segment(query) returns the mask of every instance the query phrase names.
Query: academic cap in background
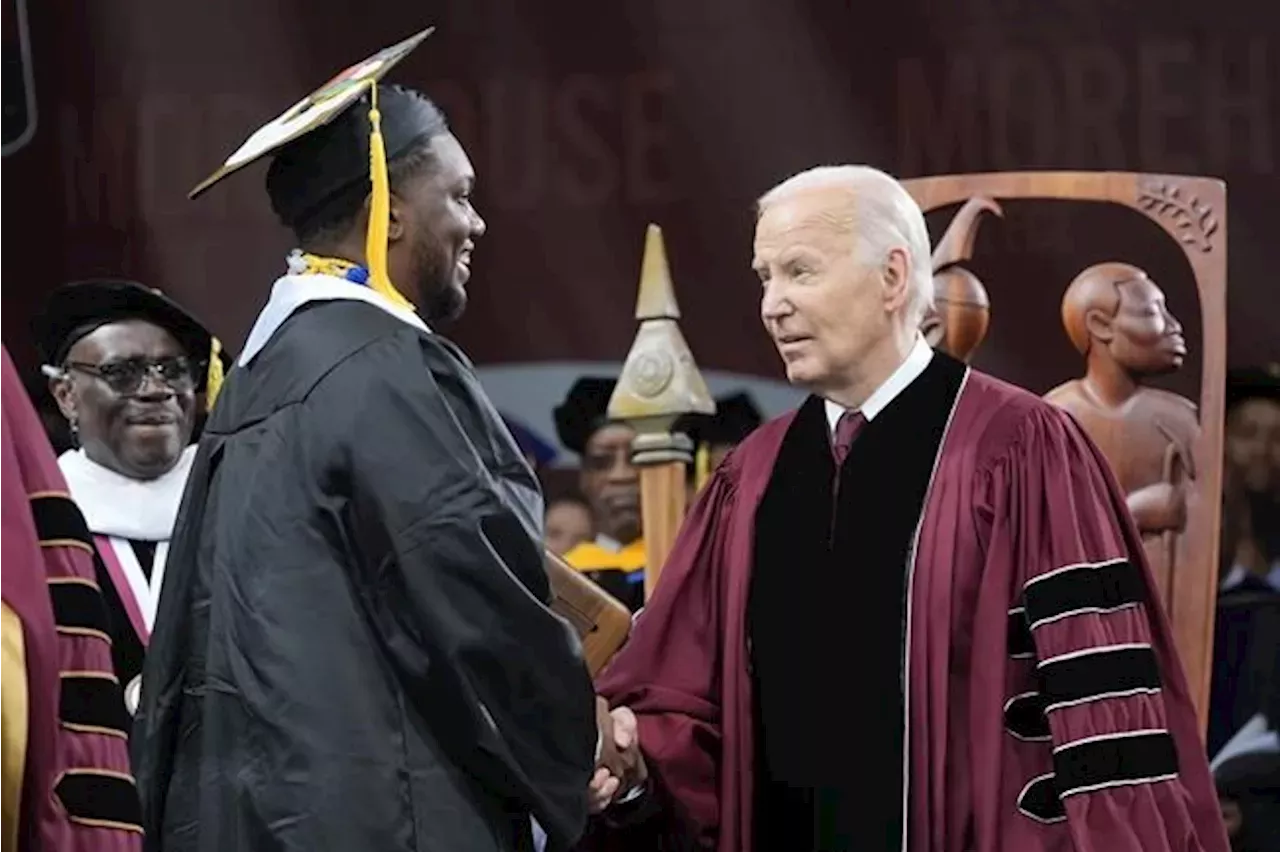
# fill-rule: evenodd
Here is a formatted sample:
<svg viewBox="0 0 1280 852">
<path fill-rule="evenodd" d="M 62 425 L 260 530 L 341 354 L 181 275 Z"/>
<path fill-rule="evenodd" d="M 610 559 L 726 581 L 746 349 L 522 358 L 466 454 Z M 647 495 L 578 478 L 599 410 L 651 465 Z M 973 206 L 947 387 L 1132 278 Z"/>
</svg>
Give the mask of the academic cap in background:
<svg viewBox="0 0 1280 852">
<path fill-rule="evenodd" d="M 553 416 L 558 438 L 564 446 L 580 456 L 584 453 L 586 444 L 593 434 L 608 423 L 607 407 L 616 385 L 616 379 L 601 377 L 581 377 L 573 384 L 561 405 L 554 409 Z"/>
<path fill-rule="evenodd" d="M 345 70 L 254 133 L 213 174 L 189 192 L 192 200 L 225 178 L 265 156 L 274 156 L 268 187 L 277 213 L 288 226 L 302 223 L 340 193 L 370 188 L 370 212 L 366 248 L 370 287 L 410 311 L 413 305 L 395 288 L 387 273 L 387 235 L 389 224 L 389 184 L 387 161 L 404 152 L 425 134 L 441 129 L 441 115 L 415 94 L 399 88 L 379 85 L 379 81 L 435 30 L 430 27 Z"/>
<path fill-rule="evenodd" d="M 1228 371 L 1226 383 L 1226 401 L 1225 408 L 1228 412 L 1238 404 L 1249 399 L 1260 398 L 1280 402 L 1280 364 L 1274 363 L 1261 367 L 1251 367 Z"/>
<path fill-rule="evenodd" d="M 44 309 L 33 321 L 32 329 L 43 364 L 58 369 L 76 342 L 104 325 L 130 320 L 143 320 L 166 330 L 174 337 L 193 361 L 206 363 L 207 370 L 199 385 L 206 393 L 206 405 L 211 409 L 232 360 L 217 338 L 189 313 L 158 290 L 127 280 L 98 279 L 70 283 L 54 291 Z"/>
<path fill-rule="evenodd" d="M 677 421 L 675 429 L 688 435 L 695 444 L 720 445 L 735 445 L 744 439 L 763 422 L 762 414 L 747 393 L 741 392 L 716 399 L 716 412 L 710 415 L 695 414 L 682 417 Z"/>
</svg>

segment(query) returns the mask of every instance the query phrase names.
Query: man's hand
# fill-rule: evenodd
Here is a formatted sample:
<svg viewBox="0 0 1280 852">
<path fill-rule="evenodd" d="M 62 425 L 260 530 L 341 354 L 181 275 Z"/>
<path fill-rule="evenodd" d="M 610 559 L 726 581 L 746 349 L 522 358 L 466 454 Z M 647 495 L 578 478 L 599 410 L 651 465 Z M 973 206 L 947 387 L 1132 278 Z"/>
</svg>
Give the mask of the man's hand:
<svg viewBox="0 0 1280 852">
<path fill-rule="evenodd" d="M 640 748 L 638 722 L 630 708 L 624 706 L 612 709 L 614 743 L 623 764 L 623 774 L 618 777 L 621 783 L 619 793 L 625 794 L 644 783 L 648 779 L 647 767 Z"/>
<path fill-rule="evenodd" d="M 629 708 L 621 707 L 610 711 L 605 699 L 597 697 L 597 722 L 601 740 L 601 748 L 596 770 L 589 785 L 589 808 L 591 813 L 598 813 L 611 804 L 618 795 L 627 793 L 642 784 L 647 777 L 647 769 L 640 751 L 637 720 Z"/>
</svg>

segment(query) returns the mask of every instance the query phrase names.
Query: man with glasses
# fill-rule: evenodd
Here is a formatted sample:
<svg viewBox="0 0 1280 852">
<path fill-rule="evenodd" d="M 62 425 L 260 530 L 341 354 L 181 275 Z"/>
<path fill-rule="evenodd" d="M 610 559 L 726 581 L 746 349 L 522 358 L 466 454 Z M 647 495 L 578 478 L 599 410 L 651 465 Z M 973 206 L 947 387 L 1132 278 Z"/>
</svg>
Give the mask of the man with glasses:
<svg viewBox="0 0 1280 852">
<path fill-rule="evenodd" d="M 142 667 L 161 588 L 169 542 L 195 450 L 191 440 L 202 398 L 214 396 L 223 363 L 215 339 L 195 318 L 159 292 L 129 281 L 96 280 L 69 284 L 57 290 L 33 328 L 51 390 L 69 427 L 75 446 L 58 459 L 72 495 L 81 508 L 97 546 L 97 578 L 107 603 L 114 666 L 131 713 L 137 708 Z"/>
</svg>

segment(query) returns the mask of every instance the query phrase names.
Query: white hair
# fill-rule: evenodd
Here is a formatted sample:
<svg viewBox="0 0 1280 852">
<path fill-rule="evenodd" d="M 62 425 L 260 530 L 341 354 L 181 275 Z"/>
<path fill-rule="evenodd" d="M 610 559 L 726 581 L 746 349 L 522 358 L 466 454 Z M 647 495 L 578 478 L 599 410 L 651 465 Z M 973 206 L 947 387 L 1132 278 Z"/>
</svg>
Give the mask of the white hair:
<svg viewBox="0 0 1280 852">
<path fill-rule="evenodd" d="M 870 263 L 880 263 L 894 248 L 903 250 L 908 257 L 909 292 L 905 315 L 912 328 L 919 325 L 933 302 L 932 265 L 929 237 L 923 213 L 917 203 L 896 179 L 882 171 L 866 165 L 818 166 L 795 175 L 765 193 L 758 201 L 758 211 L 761 215 L 766 208 L 783 197 L 807 189 L 838 187 L 849 191 L 849 203 L 847 211 L 850 229 L 856 241 L 856 253 Z"/>
</svg>

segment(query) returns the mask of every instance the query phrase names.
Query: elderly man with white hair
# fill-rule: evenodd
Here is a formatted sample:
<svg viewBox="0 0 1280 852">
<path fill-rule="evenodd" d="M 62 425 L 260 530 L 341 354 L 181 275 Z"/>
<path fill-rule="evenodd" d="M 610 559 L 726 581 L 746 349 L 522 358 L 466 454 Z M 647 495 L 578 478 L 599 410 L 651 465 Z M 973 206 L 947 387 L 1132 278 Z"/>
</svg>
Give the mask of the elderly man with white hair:
<svg viewBox="0 0 1280 852">
<path fill-rule="evenodd" d="M 930 294 L 929 243 L 922 212 L 898 182 L 871 167 L 818 168 L 790 178 L 760 199 L 752 263 L 760 279 L 761 317 L 792 382 L 811 394 L 799 409 L 761 427 L 725 458 L 688 516 L 658 587 L 627 644 L 596 684 L 613 709 L 615 741 L 634 761 L 614 802 L 594 821 L 585 846 L 603 850 L 706 848 L 727 852 L 833 850 L 937 852 L 1173 852 L 1220 852 L 1228 847 L 1192 707 L 1135 529 L 1106 463 L 1069 414 L 929 348 L 916 329 Z"/>
</svg>

